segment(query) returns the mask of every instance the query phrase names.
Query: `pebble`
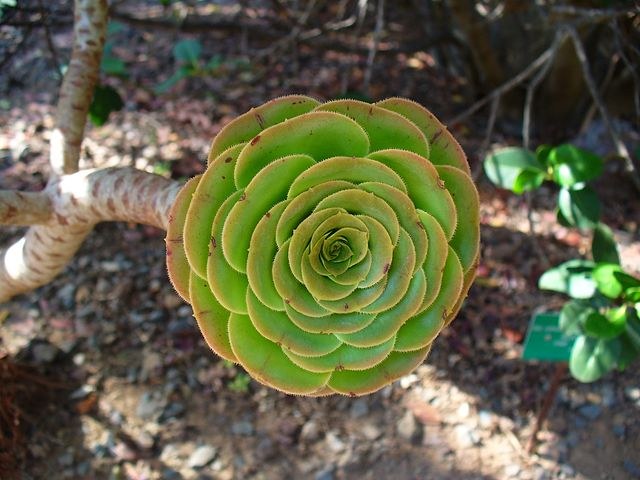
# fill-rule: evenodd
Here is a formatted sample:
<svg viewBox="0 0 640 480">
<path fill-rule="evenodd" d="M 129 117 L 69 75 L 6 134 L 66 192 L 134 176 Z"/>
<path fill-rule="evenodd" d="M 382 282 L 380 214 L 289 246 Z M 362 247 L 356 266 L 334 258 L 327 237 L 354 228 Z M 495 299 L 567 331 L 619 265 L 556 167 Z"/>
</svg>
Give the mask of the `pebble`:
<svg viewBox="0 0 640 480">
<path fill-rule="evenodd" d="M 366 439 L 372 441 L 378 439 L 382 434 L 382 430 L 372 423 L 368 422 L 360 427 L 360 431 Z"/>
<path fill-rule="evenodd" d="M 490 411 L 484 410 L 480 410 L 478 413 L 478 420 L 480 428 L 488 429 L 494 427 L 496 423 L 494 416 Z"/>
<path fill-rule="evenodd" d="M 176 402 L 172 402 L 164 409 L 158 420 L 161 424 L 162 423 L 180 416 L 184 413 L 185 409 L 184 403 Z"/>
<path fill-rule="evenodd" d="M 624 391 L 625 391 L 625 396 L 630 400 L 633 402 L 638 406 L 640 406 L 640 387 L 626 387 Z"/>
<path fill-rule="evenodd" d="M 33 346 L 32 352 L 35 360 L 39 363 L 48 363 L 53 361 L 57 355 L 58 351 L 57 347 L 49 343 L 38 343 Z"/>
<path fill-rule="evenodd" d="M 366 400 L 361 398 L 354 401 L 350 409 L 350 413 L 353 418 L 359 418 L 368 414 L 369 410 L 368 404 Z"/>
<path fill-rule="evenodd" d="M 521 470 L 520 466 L 516 464 L 512 464 L 506 466 L 504 471 L 506 476 L 509 477 L 517 477 Z"/>
<path fill-rule="evenodd" d="M 326 435 L 325 440 L 329 449 L 336 453 L 342 452 L 346 447 L 345 443 L 340 439 L 334 431 L 329 431 Z"/>
<path fill-rule="evenodd" d="M 602 411 L 602 407 L 594 404 L 588 404 L 580 407 L 578 411 L 584 417 L 590 420 L 595 420 L 601 415 Z"/>
<path fill-rule="evenodd" d="M 159 392 L 146 392 L 141 396 L 136 409 L 136 415 L 144 420 L 150 420 L 156 418 L 161 414 L 166 404 L 166 401 Z"/>
<path fill-rule="evenodd" d="M 400 379 L 400 384 L 401 388 L 405 389 L 409 389 L 408 388 L 419 380 L 418 376 L 415 374 L 410 374 L 405 376 Z"/>
<path fill-rule="evenodd" d="M 626 458 L 623 462 L 623 466 L 626 471 L 633 477 L 636 478 L 640 478 L 640 466 L 632 461 Z"/>
<path fill-rule="evenodd" d="M 458 407 L 457 411 L 457 415 L 461 418 L 465 418 L 469 417 L 471 410 L 470 404 L 468 402 L 464 402 Z"/>
<path fill-rule="evenodd" d="M 316 480 L 333 480 L 334 476 L 335 466 L 332 465 L 325 468 L 317 473 L 316 474 L 314 478 Z"/>
<path fill-rule="evenodd" d="M 201 445 L 191 454 L 187 462 L 187 466 L 194 469 L 203 467 L 210 463 L 215 458 L 217 454 L 217 450 L 215 447 L 208 445 Z"/>
<path fill-rule="evenodd" d="M 410 410 L 406 410 L 403 416 L 397 424 L 397 429 L 398 435 L 406 440 L 410 441 L 414 439 L 418 436 L 419 431 L 417 423 L 414 414 Z"/>
<path fill-rule="evenodd" d="M 313 420 L 308 420 L 302 427 L 300 433 L 300 437 L 303 441 L 310 442 L 316 441 L 320 436 L 320 430 L 317 422 Z"/>
<path fill-rule="evenodd" d="M 458 424 L 454 429 L 454 433 L 458 442 L 459 446 L 463 448 L 468 448 L 480 444 L 480 439 L 477 433 L 472 429 L 468 426 L 464 424 Z"/>
<path fill-rule="evenodd" d="M 245 420 L 243 421 L 239 421 L 232 424 L 231 430 L 233 434 L 238 435 L 251 436 L 254 432 L 254 428 L 251 422 Z"/>
</svg>

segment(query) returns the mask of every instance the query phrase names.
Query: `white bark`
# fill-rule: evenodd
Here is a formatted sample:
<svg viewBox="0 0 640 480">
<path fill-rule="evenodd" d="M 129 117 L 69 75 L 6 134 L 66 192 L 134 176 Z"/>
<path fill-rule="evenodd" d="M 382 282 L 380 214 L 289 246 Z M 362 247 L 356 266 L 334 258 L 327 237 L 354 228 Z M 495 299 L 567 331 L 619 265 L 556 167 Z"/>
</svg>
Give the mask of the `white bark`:
<svg viewBox="0 0 640 480">
<path fill-rule="evenodd" d="M 4 250 L 0 250 L 0 302 L 4 302 L 13 296 L 36 288 L 52 280 L 72 258 L 97 222 L 114 220 L 148 224 L 163 229 L 167 227 L 169 210 L 181 185 L 156 175 L 129 168 L 109 168 L 107 169 L 87 170 L 53 179 L 41 194 L 30 197 L 36 202 L 32 206 L 43 202 L 50 205 L 47 219 L 42 224 L 30 228 L 25 236 Z M 3 204 L 0 196 L 0 212 Z"/>
</svg>

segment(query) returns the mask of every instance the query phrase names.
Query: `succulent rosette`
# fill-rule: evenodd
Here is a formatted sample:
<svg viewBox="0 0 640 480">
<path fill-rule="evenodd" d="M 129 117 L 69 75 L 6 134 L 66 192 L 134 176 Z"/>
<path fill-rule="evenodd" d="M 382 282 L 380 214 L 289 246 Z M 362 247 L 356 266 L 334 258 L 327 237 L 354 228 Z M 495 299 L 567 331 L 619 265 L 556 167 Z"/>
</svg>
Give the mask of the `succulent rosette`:
<svg viewBox="0 0 640 480">
<path fill-rule="evenodd" d="M 240 364 L 258 381 L 287 393 L 306 395 L 344 394 L 353 396 L 373 392 L 414 369 L 424 360 L 436 335 L 454 318 L 475 276 L 479 247 L 478 197 L 463 151 L 445 127 L 425 108 L 409 100 L 394 98 L 371 104 L 349 99 L 323 103 L 298 95 L 275 99 L 233 120 L 214 138 L 205 173 L 186 182 L 172 209 L 167 236 L 167 261 L 170 278 L 179 294 L 192 305 L 197 322 L 210 347 L 221 357 Z"/>
</svg>

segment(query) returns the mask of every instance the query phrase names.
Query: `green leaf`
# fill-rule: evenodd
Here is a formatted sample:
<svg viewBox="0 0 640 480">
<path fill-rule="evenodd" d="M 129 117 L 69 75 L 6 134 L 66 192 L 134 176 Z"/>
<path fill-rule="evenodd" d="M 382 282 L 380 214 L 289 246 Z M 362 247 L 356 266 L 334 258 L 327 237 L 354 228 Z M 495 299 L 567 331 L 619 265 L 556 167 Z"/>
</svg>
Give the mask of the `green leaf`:
<svg viewBox="0 0 640 480">
<path fill-rule="evenodd" d="M 223 57 L 220 55 L 214 55 L 207 63 L 205 67 L 208 70 L 212 71 L 218 69 L 223 63 Z"/>
<path fill-rule="evenodd" d="M 626 334 L 629 340 L 636 350 L 640 353 L 640 321 L 638 318 L 638 313 L 634 313 L 627 316 L 627 321 L 625 326 Z M 638 312 L 638 310 L 635 311 Z"/>
<path fill-rule="evenodd" d="M 545 272 L 540 278 L 538 285 L 540 289 L 549 290 L 565 293 L 573 298 L 581 299 L 590 298 L 596 292 L 596 285 L 591 275 L 594 266 L 593 262 L 585 260 L 573 259 Z"/>
<path fill-rule="evenodd" d="M 584 325 L 584 330 L 587 335 L 604 340 L 613 338 L 618 336 L 625 330 L 626 318 L 626 307 L 622 307 L 608 310 L 605 315 L 597 312 L 592 312 L 586 317 Z"/>
<path fill-rule="evenodd" d="M 198 40 L 192 39 L 186 39 L 180 41 L 174 45 L 173 52 L 175 59 L 182 63 L 189 64 L 193 66 L 197 65 L 202 49 L 202 45 Z"/>
<path fill-rule="evenodd" d="M 620 370 L 624 370 L 629 365 L 640 356 L 640 346 L 636 347 L 629 336 L 626 334 L 622 334 L 619 338 L 621 345 L 621 351 L 618 360 L 617 368 Z"/>
<path fill-rule="evenodd" d="M 529 150 L 517 147 L 510 147 L 498 150 L 487 156 L 484 161 L 484 169 L 487 176 L 494 184 L 502 188 L 508 189 L 517 193 L 521 193 L 528 189 L 536 188 L 544 179 L 545 174 L 541 165 L 537 160 L 535 155 Z M 518 181 L 518 177 L 525 172 L 531 172 L 526 174 Z M 537 180 L 539 175 L 542 175 L 542 179 Z"/>
<path fill-rule="evenodd" d="M 94 91 L 94 96 L 89 111 L 89 117 L 92 123 L 97 126 L 103 125 L 107 120 L 111 112 L 121 110 L 124 105 L 124 103 L 118 92 L 113 87 L 106 85 L 97 85 Z"/>
<path fill-rule="evenodd" d="M 127 74 L 126 67 L 125 63 L 120 59 L 114 56 L 104 54 L 103 56 L 100 69 L 105 73 L 109 75 L 124 76 Z"/>
<path fill-rule="evenodd" d="M 157 85 L 153 90 L 158 94 L 162 94 L 167 92 L 181 80 L 189 76 L 191 70 L 183 66 L 176 71 L 168 78 L 162 82 Z"/>
<path fill-rule="evenodd" d="M 601 340 L 586 336 L 579 336 L 572 349 L 569 365 L 572 375 L 578 380 L 585 383 L 592 382 L 597 380 L 616 367 L 621 350 L 621 343 L 618 337 L 610 340 Z"/>
<path fill-rule="evenodd" d="M 607 263 L 620 264 L 620 260 L 616 244 L 613 233 L 609 227 L 602 223 L 598 223 L 595 229 L 592 244 L 592 255 L 595 262 L 600 263 Z"/>
<path fill-rule="evenodd" d="M 570 188 L 598 177 L 603 172 L 603 160 L 599 156 L 569 144 L 564 144 L 552 149 L 548 155 L 548 162 L 552 167 L 554 180 L 563 187 Z"/>
<path fill-rule="evenodd" d="M 595 312 L 588 301 L 580 300 L 573 300 L 566 303 L 561 310 L 559 320 L 559 326 L 566 336 L 579 335 L 583 333 L 583 326 L 587 317 L 591 314 Z"/>
<path fill-rule="evenodd" d="M 598 223 L 601 207 L 600 202 L 596 194 L 590 187 L 587 186 L 579 190 L 571 190 L 564 188 L 561 189 L 558 196 L 558 207 L 563 219 L 573 226 L 580 228 L 592 228 Z"/>
<path fill-rule="evenodd" d="M 548 166 L 550 152 L 554 149 L 549 145 L 543 144 L 538 146 L 536 150 L 536 157 L 539 163 L 544 166 Z"/>
<path fill-rule="evenodd" d="M 626 289 L 624 293 L 624 297 L 625 301 L 629 302 L 634 303 L 640 302 L 640 287 L 632 287 L 627 289 Z"/>
<path fill-rule="evenodd" d="M 542 184 L 545 179 L 546 175 L 543 171 L 533 170 L 523 170 L 516 178 L 513 185 L 513 189 L 514 193 L 520 194 L 526 191 L 533 190 L 537 188 Z"/>
<path fill-rule="evenodd" d="M 624 272 L 620 265 L 609 263 L 607 264 L 598 264 L 593 271 L 593 278 L 596 283 L 598 290 L 607 297 L 615 299 L 620 297 L 626 290 L 640 287 L 640 280 Z"/>
</svg>

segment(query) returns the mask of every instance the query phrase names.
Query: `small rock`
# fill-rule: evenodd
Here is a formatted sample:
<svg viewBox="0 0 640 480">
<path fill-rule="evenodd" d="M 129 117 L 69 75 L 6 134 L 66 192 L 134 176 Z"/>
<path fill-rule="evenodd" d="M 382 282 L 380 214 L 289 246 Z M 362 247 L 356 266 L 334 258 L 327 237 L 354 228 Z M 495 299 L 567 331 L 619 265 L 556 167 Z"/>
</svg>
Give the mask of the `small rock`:
<svg viewBox="0 0 640 480">
<path fill-rule="evenodd" d="M 195 450 L 190 456 L 187 462 L 187 466 L 194 469 L 203 467 L 210 463 L 215 457 L 217 453 L 217 449 L 215 447 L 208 445 L 202 445 Z"/>
<path fill-rule="evenodd" d="M 317 473 L 316 474 L 314 478 L 316 480 L 333 480 L 334 476 L 335 466 L 332 465 L 325 468 Z"/>
<path fill-rule="evenodd" d="M 640 388 L 638 387 L 626 387 L 624 391 L 625 391 L 625 395 L 629 400 L 633 401 L 636 405 L 640 405 Z"/>
<path fill-rule="evenodd" d="M 162 480 L 182 480 L 183 476 L 177 471 L 171 468 L 166 467 L 162 471 Z"/>
<path fill-rule="evenodd" d="M 35 360 L 39 363 L 48 363 L 54 360 L 58 353 L 58 349 L 53 345 L 49 343 L 38 343 L 33 346 L 32 352 Z"/>
<path fill-rule="evenodd" d="M 112 452 L 115 458 L 122 461 L 131 461 L 136 460 L 138 456 L 136 452 L 123 442 L 118 442 L 113 449 Z"/>
<path fill-rule="evenodd" d="M 486 410 L 480 410 L 478 413 L 478 421 L 481 428 L 487 429 L 495 427 L 496 422 L 493 414 Z"/>
<path fill-rule="evenodd" d="M 593 404 L 587 404 L 579 408 L 579 413 L 584 417 L 590 420 L 594 420 L 598 418 L 602 413 L 602 409 L 600 406 Z"/>
<path fill-rule="evenodd" d="M 566 464 L 564 464 L 560 466 L 560 471 L 565 475 L 568 477 L 574 477 L 576 472 L 574 468 L 570 465 Z"/>
<path fill-rule="evenodd" d="M 459 424 L 454 428 L 454 432 L 459 445 L 462 448 L 469 448 L 476 445 L 480 444 L 480 439 L 476 432 L 468 426 L 464 424 Z"/>
<path fill-rule="evenodd" d="M 231 429 L 233 434 L 238 435 L 251 436 L 254 432 L 254 428 L 251 422 L 244 420 L 246 421 L 233 422 Z"/>
<path fill-rule="evenodd" d="M 75 292 L 76 286 L 72 283 L 67 284 L 58 290 L 57 295 L 65 309 L 69 309 L 73 308 L 75 297 Z"/>
<path fill-rule="evenodd" d="M 76 466 L 75 472 L 78 477 L 86 477 L 90 472 L 92 468 L 91 462 L 88 460 L 82 462 Z"/>
<path fill-rule="evenodd" d="M 85 384 L 70 394 L 70 399 L 75 400 L 79 400 L 84 398 L 95 391 L 95 387 L 88 385 Z"/>
<path fill-rule="evenodd" d="M 368 414 L 369 410 L 368 404 L 366 400 L 361 398 L 354 401 L 351 407 L 350 412 L 352 418 L 359 418 Z"/>
<path fill-rule="evenodd" d="M 162 412 L 166 404 L 166 401 L 159 392 L 146 392 L 141 396 L 136 409 L 137 416 L 144 420 L 150 420 L 158 417 Z"/>
<path fill-rule="evenodd" d="M 59 456 L 57 460 L 60 465 L 64 467 L 67 467 L 72 465 L 74 461 L 74 456 L 72 452 L 67 451 L 63 454 Z"/>
<path fill-rule="evenodd" d="M 461 418 L 466 418 L 470 416 L 471 410 L 470 404 L 468 402 L 464 402 L 458 407 L 457 411 L 457 415 Z"/>
<path fill-rule="evenodd" d="M 172 402 L 164 409 L 160 416 L 158 420 L 161 423 L 165 422 L 172 419 L 176 418 L 184 413 L 185 409 L 184 403 L 176 402 Z"/>
<path fill-rule="evenodd" d="M 371 441 L 375 440 L 381 436 L 382 432 L 377 426 L 372 423 L 367 422 L 360 427 L 360 431 L 366 439 Z"/>
<path fill-rule="evenodd" d="M 623 462 L 623 466 L 626 471 L 633 477 L 636 478 L 640 478 L 640 466 L 634 462 L 626 458 Z"/>
<path fill-rule="evenodd" d="M 142 431 L 134 437 L 138 445 L 142 448 L 146 450 L 153 448 L 155 441 L 154 437 L 149 433 L 145 431 Z"/>
<path fill-rule="evenodd" d="M 609 408 L 613 406 L 617 403 L 616 393 L 613 387 L 608 384 L 604 384 L 601 389 L 602 401 L 603 406 Z"/>
<path fill-rule="evenodd" d="M 335 432 L 329 431 L 326 435 L 325 440 L 330 450 L 336 453 L 343 451 L 346 447 L 345 443 L 339 438 Z"/>
<path fill-rule="evenodd" d="M 521 470 L 520 466 L 516 464 L 510 464 L 512 465 L 507 465 L 505 468 L 505 475 L 508 477 L 517 477 Z"/>
<path fill-rule="evenodd" d="M 310 442 L 316 441 L 320 435 L 320 430 L 317 422 L 313 420 L 308 420 L 302 427 L 300 433 L 300 437 L 303 441 Z"/>
<path fill-rule="evenodd" d="M 162 297 L 162 302 L 163 306 L 168 310 L 172 310 L 177 308 L 184 303 L 181 297 L 174 293 L 168 293 Z"/>
<path fill-rule="evenodd" d="M 179 458 L 179 446 L 173 443 L 169 443 L 164 446 L 160 454 L 160 459 L 165 463 L 172 463 Z"/>
<path fill-rule="evenodd" d="M 400 379 L 400 384 L 401 388 L 405 389 L 409 389 L 408 388 L 419 380 L 418 376 L 415 374 L 410 374 L 405 376 Z"/>
<path fill-rule="evenodd" d="M 406 410 L 403 416 L 397 424 L 397 429 L 398 435 L 406 440 L 410 441 L 414 439 L 418 436 L 419 430 L 414 414 L 410 410 Z"/>
<path fill-rule="evenodd" d="M 144 382 L 153 377 L 153 374 L 163 366 L 163 361 L 162 356 L 158 353 L 154 351 L 145 350 L 143 353 L 142 367 L 141 371 L 139 375 L 139 380 Z"/>
</svg>

